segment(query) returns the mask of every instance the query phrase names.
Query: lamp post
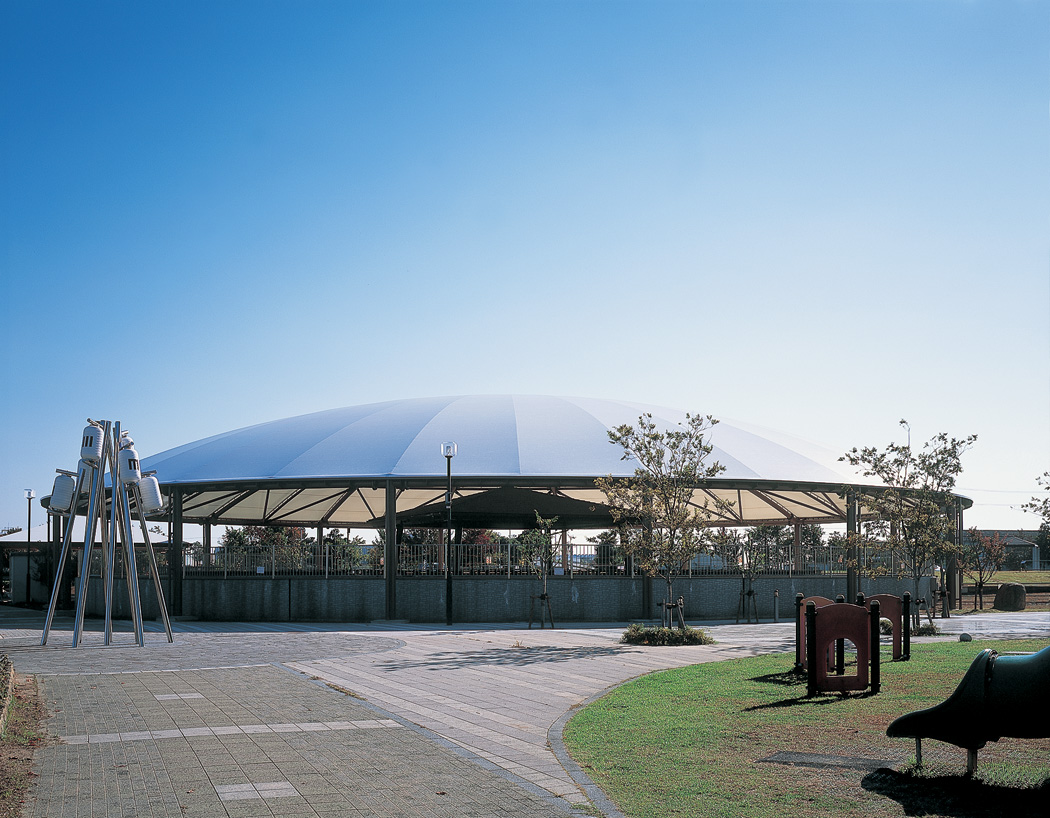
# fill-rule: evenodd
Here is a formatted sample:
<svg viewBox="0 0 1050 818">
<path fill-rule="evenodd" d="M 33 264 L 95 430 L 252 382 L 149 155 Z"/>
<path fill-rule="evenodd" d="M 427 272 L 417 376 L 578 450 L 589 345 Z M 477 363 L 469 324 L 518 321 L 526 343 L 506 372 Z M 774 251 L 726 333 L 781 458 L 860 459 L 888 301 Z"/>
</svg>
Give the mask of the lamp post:
<svg viewBox="0 0 1050 818">
<path fill-rule="evenodd" d="M 31 533 L 32 502 L 36 493 L 31 489 L 27 488 L 25 491 L 25 497 L 27 501 L 26 558 L 26 605 L 28 606 L 31 601 L 30 549 Z"/>
<path fill-rule="evenodd" d="M 452 550 L 451 546 L 452 536 L 452 489 L 451 462 L 457 451 L 457 444 L 453 442 L 444 442 L 441 446 L 442 455 L 446 458 L 447 466 L 447 484 L 446 501 L 447 533 L 445 540 L 445 556 L 446 604 L 446 625 L 452 625 L 452 588 L 451 565 Z"/>
</svg>

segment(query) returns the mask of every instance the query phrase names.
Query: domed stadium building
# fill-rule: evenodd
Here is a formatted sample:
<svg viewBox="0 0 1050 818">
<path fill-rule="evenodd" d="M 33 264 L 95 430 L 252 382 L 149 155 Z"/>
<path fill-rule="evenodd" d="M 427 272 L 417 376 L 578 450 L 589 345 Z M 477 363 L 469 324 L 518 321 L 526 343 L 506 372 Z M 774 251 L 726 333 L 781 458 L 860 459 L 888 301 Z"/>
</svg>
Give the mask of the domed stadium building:
<svg viewBox="0 0 1050 818">
<path fill-rule="evenodd" d="M 169 574 L 164 592 L 175 615 L 227 620 L 413 621 L 497 622 L 529 620 L 540 580 L 524 569 L 509 537 L 467 543 L 463 532 L 508 533 L 536 526 L 536 517 L 555 518 L 555 565 L 547 587 L 555 620 L 618 622 L 659 617 L 663 589 L 638 573 L 608 533 L 596 544 L 587 540 L 615 526 L 595 478 L 632 476 L 636 464 L 609 440 L 609 430 L 648 413 L 661 428 L 685 422 L 685 412 L 633 403 L 593 399 L 519 395 L 488 395 L 409 399 L 342 408 L 260 424 L 203 439 L 143 459 L 141 469 L 155 471 L 167 501 L 164 516 L 174 544 L 183 543 L 186 524 L 203 525 L 203 544 L 170 548 L 168 564 L 184 567 Z M 711 457 L 726 470 L 693 490 L 698 503 L 715 497 L 723 502 L 716 526 L 789 525 L 794 538 L 778 565 L 769 564 L 753 584 L 758 615 L 770 618 L 777 595 L 784 618 L 796 592 L 832 597 L 839 593 L 911 590 L 893 579 L 861 580 L 849 571 L 843 554 L 802 548 L 802 534 L 807 524 L 841 524 L 855 531 L 866 513 L 849 489 L 866 485 L 838 461 L 838 453 L 781 433 L 724 420 L 710 430 Z M 739 566 L 702 554 L 675 584 L 691 619 L 730 619 L 743 611 Z M 292 549 L 282 545 L 234 551 L 229 538 L 212 537 L 219 526 L 279 526 L 305 529 L 305 543 Z M 452 483 L 451 542 L 445 548 L 448 483 Z M 958 497 L 958 526 L 969 499 Z"/>
</svg>

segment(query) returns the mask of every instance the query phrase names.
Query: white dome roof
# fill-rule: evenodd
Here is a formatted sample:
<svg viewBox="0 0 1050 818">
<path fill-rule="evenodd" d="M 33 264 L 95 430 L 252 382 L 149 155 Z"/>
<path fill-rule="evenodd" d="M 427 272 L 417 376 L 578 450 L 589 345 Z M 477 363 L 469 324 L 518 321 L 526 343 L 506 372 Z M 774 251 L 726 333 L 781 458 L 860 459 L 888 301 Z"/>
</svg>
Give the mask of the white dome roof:
<svg viewBox="0 0 1050 818">
<path fill-rule="evenodd" d="M 454 440 L 459 448 L 452 467 L 457 477 L 589 477 L 632 474 L 633 463 L 621 460 L 622 450 L 608 441 L 608 431 L 621 424 L 636 424 L 640 414 L 649 412 L 657 423 L 669 427 L 685 420 L 685 412 L 640 404 L 597 399 L 517 395 L 486 395 L 409 399 L 334 409 L 265 423 L 220 434 L 143 459 L 142 469 L 156 470 L 163 485 L 240 481 L 444 477 L 446 466 L 439 444 Z M 715 447 L 711 457 L 727 468 L 718 480 L 761 480 L 843 484 L 858 480 L 837 462 L 838 453 L 787 435 L 730 421 L 722 421 L 711 430 L 709 438 Z"/>
<path fill-rule="evenodd" d="M 384 526 L 391 508 L 399 525 L 439 526 L 445 518 L 446 463 L 440 444 L 453 440 L 459 447 L 452 466 L 457 524 L 472 527 L 511 528 L 533 525 L 536 512 L 557 517 L 567 528 L 600 528 L 613 524 L 603 495 L 594 484 L 595 477 L 633 475 L 634 465 L 608 437 L 609 430 L 623 424 L 636 424 L 640 414 L 650 413 L 659 426 L 670 427 L 686 420 L 685 412 L 640 404 L 596 399 L 514 395 L 487 395 L 409 399 L 336 409 L 270 422 L 217 435 L 143 459 L 142 470 L 154 470 L 169 497 L 176 496 L 183 520 L 214 523 L 366 527 Z M 724 420 L 711 429 L 712 455 L 727 470 L 694 491 L 698 502 L 715 495 L 730 509 L 719 517 L 724 525 L 797 522 L 844 522 L 843 486 L 864 482 L 838 464 L 838 453 L 784 434 Z"/>
</svg>

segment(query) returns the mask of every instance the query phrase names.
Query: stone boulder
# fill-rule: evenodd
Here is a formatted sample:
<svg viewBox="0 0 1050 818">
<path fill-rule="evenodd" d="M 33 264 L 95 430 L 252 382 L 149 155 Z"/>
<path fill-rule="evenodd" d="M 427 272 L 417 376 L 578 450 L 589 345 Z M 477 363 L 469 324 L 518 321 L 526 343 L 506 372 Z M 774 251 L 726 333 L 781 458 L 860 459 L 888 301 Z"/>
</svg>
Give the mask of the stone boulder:
<svg viewBox="0 0 1050 818">
<path fill-rule="evenodd" d="M 994 604 L 994 609 L 1005 611 L 1021 611 L 1025 610 L 1026 604 L 1026 590 L 1023 584 L 1017 583 L 1005 583 L 1000 585 L 995 595 Z"/>
</svg>

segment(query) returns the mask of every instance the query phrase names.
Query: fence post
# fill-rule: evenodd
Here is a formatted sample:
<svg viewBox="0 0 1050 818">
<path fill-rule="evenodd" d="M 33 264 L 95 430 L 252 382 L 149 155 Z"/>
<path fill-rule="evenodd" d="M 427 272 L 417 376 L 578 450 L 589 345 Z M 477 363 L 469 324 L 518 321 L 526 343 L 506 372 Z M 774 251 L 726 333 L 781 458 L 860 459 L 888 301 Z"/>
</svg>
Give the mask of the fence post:
<svg viewBox="0 0 1050 818">
<path fill-rule="evenodd" d="M 844 649 L 845 639 L 840 639 L 836 641 L 836 675 L 840 676 L 844 675 Z M 845 604 L 845 596 L 840 594 L 835 599 L 836 604 Z"/>
<path fill-rule="evenodd" d="M 910 592 L 904 592 L 902 599 L 902 615 L 903 619 L 902 624 L 903 635 L 902 660 L 906 661 L 910 660 L 911 615 L 911 596 Z"/>
<path fill-rule="evenodd" d="M 815 603 L 811 601 L 806 604 L 806 647 L 808 668 L 807 689 L 807 698 L 815 695 L 817 691 L 816 680 L 817 659 L 816 620 L 817 611 Z"/>
<path fill-rule="evenodd" d="M 872 693 L 878 694 L 881 688 L 880 665 L 880 604 L 878 600 L 873 600 L 870 609 L 870 677 Z"/>
<path fill-rule="evenodd" d="M 797 593 L 795 597 L 795 619 L 796 653 L 796 660 L 794 670 L 797 673 L 801 673 L 804 667 L 803 658 L 803 651 L 806 649 L 801 640 L 802 628 L 802 603 L 805 596 L 801 593 Z"/>
</svg>

